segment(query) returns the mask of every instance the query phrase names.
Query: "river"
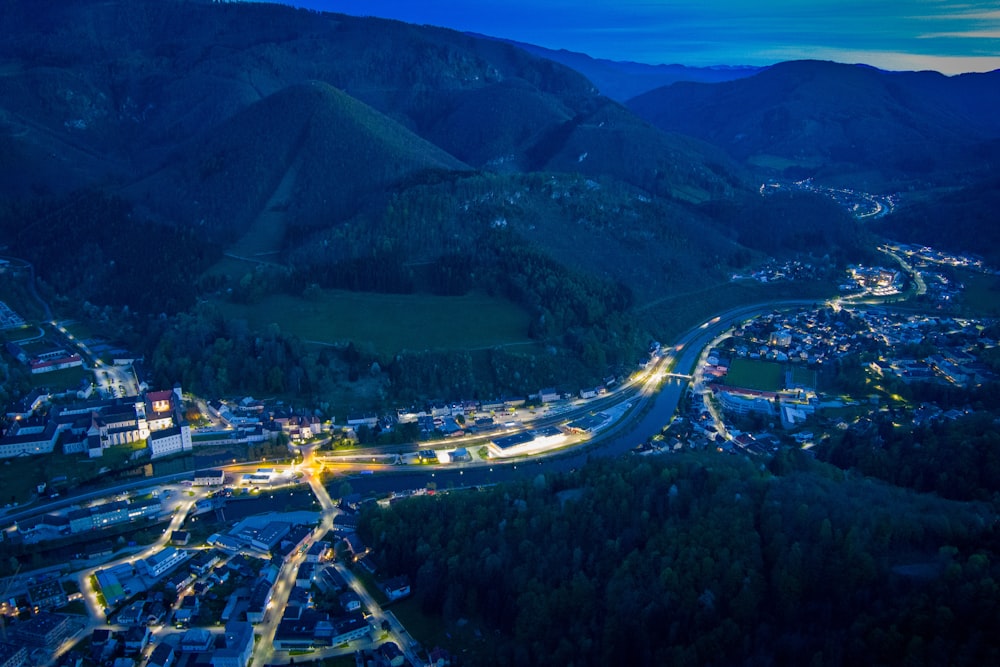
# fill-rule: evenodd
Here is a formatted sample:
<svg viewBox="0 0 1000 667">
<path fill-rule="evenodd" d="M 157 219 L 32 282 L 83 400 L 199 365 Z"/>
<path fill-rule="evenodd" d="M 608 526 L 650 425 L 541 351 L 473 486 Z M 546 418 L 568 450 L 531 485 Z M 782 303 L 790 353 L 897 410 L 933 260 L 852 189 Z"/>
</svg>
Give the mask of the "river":
<svg viewBox="0 0 1000 667">
<path fill-rule="evenodd" d="M 623 433 L 610 436 L 584 448 L 561 455 L 534 459 L 524 459 L 514 462 L 497 462 L 491 465 L 457 465 L 448 468 L 416 472 L 405 470 L 375 474 L 338 477 L 327 485 L 335 497 L 339 494 L 339 487 L 345 481 L 349 482 L 353 492 L 366 496 L 426 488 L 433 481 L 439 490 L 455 487 L 486 485 L 517 480 L 547 472 L 565 472 L 582 466 L 589 461 L 598 458 L 621 456 L 659 432 L 671 419 L 687 386 L 685 379 L 669 378 L 653 399 L 653 403 L 642 419 L 629 425 Z"/>
</svg>

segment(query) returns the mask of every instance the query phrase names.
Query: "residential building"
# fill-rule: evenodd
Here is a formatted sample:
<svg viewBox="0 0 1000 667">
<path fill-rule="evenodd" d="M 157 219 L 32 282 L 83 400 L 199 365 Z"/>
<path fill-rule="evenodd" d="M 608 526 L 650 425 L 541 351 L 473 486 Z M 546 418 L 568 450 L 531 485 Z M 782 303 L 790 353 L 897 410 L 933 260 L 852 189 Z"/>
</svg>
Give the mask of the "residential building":
<svg viewBox="0 0 1000 667">
<path fill-rule="evenodd" d="M 21 667 L 27 663 L 28 657 L 28 653 L 25 646 L 4 642 L 0 642 L 0 667 Z"/>
<path fill-rule="evenodd" d="M 211 658 L 212 667 L 246 667 L 252 655 L 254 644 L 254 634 L 252 624 L 245 622 L 229 622 L 225 627 L 223 647 L 216 649 Z"/>
<path fill-rule="evenodd" d="M 199 471 L 195 473 L 193 484 L 196 486 L 220 486 L 224 484 L 225 480 L 225 471 L 220 469 L 216 470 Z"/>
<path fill-rule="evenodd" d="M 173 547 L 166 547 L 152 556 L 142 561 L 149 573 L 153 577 L 159 577 L 181 562 L 186 559 L 187 555 L 184 551 L 179 550 Z"/>
<path fill-rule="evenodd" d="M 63 588 L 60 580 L 57 578 L 33 585 L 28 587 L 28 595 L 30 603 L 35 611 L 49 609 L 55 609 L 64 606 L 67 602 L 67 596 Z"/>
<path fill-rule="evenodd" d="M 18 625 L 15 632 L 17 638 L 22 642 L 30 646 L 44 648 L 48 650 L 55 649 L 71 632 L 72 626 L 66 616 L 45 611 L 43 611 L 28 620 Z"/>
<path fill-rule="evenodd" d="M 147 667 L 172 667 L 174 660 L 174 650 L 172 646 L 164 642 L 160 642 L 154 649 L 147 663 Z"/>
<path fill-rule="evenodd" d="M 396 600 L 407 596 L 411 592 L 409 579 L 405 576 L 398 576 L 385 581 L 382 585 L 382 589 L 390 600 Z"/>
</svg>

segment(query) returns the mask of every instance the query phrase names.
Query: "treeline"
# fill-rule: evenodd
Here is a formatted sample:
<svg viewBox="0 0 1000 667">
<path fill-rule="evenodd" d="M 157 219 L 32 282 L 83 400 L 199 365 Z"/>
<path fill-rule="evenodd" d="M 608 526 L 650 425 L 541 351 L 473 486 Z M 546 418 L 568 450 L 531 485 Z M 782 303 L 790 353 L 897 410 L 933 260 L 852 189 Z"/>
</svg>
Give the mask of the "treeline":
<svg viewBox="0 0 1000 667">
<path fill-rule="evenodd" d="M 864 474 L 921 492 L 934 492 L 946 498 L 1000 502 L 1000 431 L 997 427 L 996 412 L 975 412 L 953 421 L 937 421 L 919 426 L 898 424 L 903 418 L 888 414 L 878 414 L 870 425 L 862 431 L 852 429 L 833 435 L 829 441 L 817 450 L 818 457 L 843 469 L 855 469 Z"/>
<path fill-rule="evenodd" d="M 127 306 L 133 312 L 151 314 L 179 312 L 194 304 L 196 297 L 193 287 L 194 278 L 221 255 L 219 247 L 202 239 L 193 227 L 166 227 L 147 220 L 133 211 L 132 205 L 123 199 L 96 191 L 86 190 L 62 197 L 12 201 L 0 204 L 0 229 L 11 253 L 34 263 L 36 272 L 70 308 L 85 301 L 117 307 Z"/>
<path fill-rule="evenodd" d="M 150 323 L 148 345 L 153 351 L 150 363 L 156 386 L 169 386 L 178 381 L 197 394 L 207 396 L 223 396 L 241 392 L 307 396 L 312 392 L 330 388 L 334 378 L 337 355 L 334 351 L 322 351 L 316 356 L 309 355 L 297 338 L 283 334 L 277 325 L 271 325 L 265 332 L 252 332 L 244 320 L 228 320 L 210 308 L 202 306 L 189 313 L 181 313 L 168 320 L 157 320 Z"/>
<path fill-rule="evenodd" d="M 1000 610 L 996 591 L 998 543 L 986 508 L 912 494 L 889 486 L 829 474 L 803 456 L 787 463 L 789 472 L 776 478 L 740 458 L 686 458 L 601 461 L 572 474 L 548 475 L 487 490 L 417 498 L 363 511 L 359 530 L 381 560 L 384 573 L 410 575 L 421 608 L 450 624 L 466 618 L 498 632 L 467 664 L 524 665 L 695 665 L 992 664 L 1000 660 L 1000 645 L 992 628 Z"/>
<path fill-rule="evenodd" d="M 744 246 L 774 256 L 782 256 L 797 253 L 817 255 L 828 254 L 835 262 L 862 261 L 876 256 L 872 237 L 858 222 L 839 205 L 822 195 L 807 193 L 777 193 L 766 196 L 714 201 L 703 206 L 702 210 L 723 226 L 732 230 L 736 241 Z"/>
</svg>

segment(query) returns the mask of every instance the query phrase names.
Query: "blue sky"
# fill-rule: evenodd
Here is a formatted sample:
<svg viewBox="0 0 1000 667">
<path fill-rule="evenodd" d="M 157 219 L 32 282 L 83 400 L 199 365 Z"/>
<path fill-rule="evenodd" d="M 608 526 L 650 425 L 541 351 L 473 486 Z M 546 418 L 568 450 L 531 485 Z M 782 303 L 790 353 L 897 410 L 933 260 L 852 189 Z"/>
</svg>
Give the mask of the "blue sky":
<svg viewBox="0 0 1000 667">
<path fill-rule="evenodd" d="M 791 59 L 818 58 L 898 70 L 933 69 L 949 74 L 1000 69 L 1000 1 L 903 0 L 575 0 L 283 0 L 286 4 L 351 14 L 384 17 L 510 38 L 552 48 L 584 52 L 595 57 L 651 63 L 676 63 L 692 65 L 762 65 Z"/>
</svg>

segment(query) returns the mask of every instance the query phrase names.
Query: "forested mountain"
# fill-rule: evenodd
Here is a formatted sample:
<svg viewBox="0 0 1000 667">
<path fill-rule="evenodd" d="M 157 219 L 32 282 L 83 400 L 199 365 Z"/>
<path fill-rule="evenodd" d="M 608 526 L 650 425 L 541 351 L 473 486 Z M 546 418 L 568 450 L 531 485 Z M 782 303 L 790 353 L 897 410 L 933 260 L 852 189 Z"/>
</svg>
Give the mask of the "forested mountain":
<svg viewBox="0 0 1000 667">
<path fill-rule="evenodd" d="M 587 77 L 602 94 L 621 103 L 646 92 L 681 81 L 709 83 L 715 83 L 734 80 L 751 76 L 763 68 L 751 66 L 722 66 L 698 67 L 675 64 L 652 64 L 594 58 L 586 54 L 561 49 L 556 50 L 495 36 L 498 40 L 510 43 L 532 54 L 557 62 L 573 69 Z"/>
<path fill-rule="evenodd" d="M 1000 228 L 997 224 L 997 212 L 1000 208 L 1000 177 L 991 175 L 984 179 L 963 187 L 945 191 L 912 196 L 895 214 L 882 220 L 875 226 L 875 230 L 884 235 L 905 242 L 929 245 L 946 250 L 975 253 L 984 256 L 992 267 L 1000 263 Z"/>
<path fill-rule="evenodd" d="M 364 511 L 359 529 L 380 559 L 385 574 L 407 574 L 424 611 L 441 615 L 453 633 L 464 620 L 483 625 L 488 640 L 466 664 L 489 665 L 849 665 L 982 665 L 1000 661 L 1000 647 L 992 629 L 998 614 L 996 525 L 988 506 L 944 500 L 845 475 L 815 463 L 802 452 L 790 452 L 767 471 L 742 458 L 697 455 L 595 462 L 572 474 L 538 476 L 524 482 L 472 492 L 418 498 Z"/>
<path fill-rule="evenodd" d="M 599 97 L 591 84 L 576 72 L 503 43 L 444 30 L 373 19 L 316 13 L 269 4 L 150 1 L 97 3 L 87 0 L 64 2 L 45 12 L 34 11 L 32 3 L 17 0 L 4 4 L 2 57 L 5 92 L 2 104 L 6 140 L 36 170 L 2 182 L 22 186 L 8 195 L 25 189 L 58 190 L 82 183 L 86 175 L 76 172 L 76 180 L 54 180 L 35 155 L 46 150 L 61 162 L 82 152 L 96 162 L 90 182 L 105 176 L 117 183 L 174 163 L 176 150 L 201 145 L 220 125 L 237 117 L 237 112 L 287 87 L 314 80 L 334 86 L 477 167 L 492 161 L 520 161 L 544 138 L 570 120 L 590 115 Z"/>
<path fill-rule="evenodd" d="M 649 92 L 628 101 L 629 108 L 664 130 L 688 134 L 716 144 L 738 159 L 776 168 L 794 176 L 839 176 L 858 187 L 877 187 L 908 182 L 959 182 L 969 174 L 984 174 L 1000 160 L 1000 121 L 994 111 L 1000 103 L 1000 72 L 947 77 L 933 72 L 886 72 L 865 66 L 816 61 L 783 62 L 748 78 L 716 84 L 679 83 Z"/>
</svg>

